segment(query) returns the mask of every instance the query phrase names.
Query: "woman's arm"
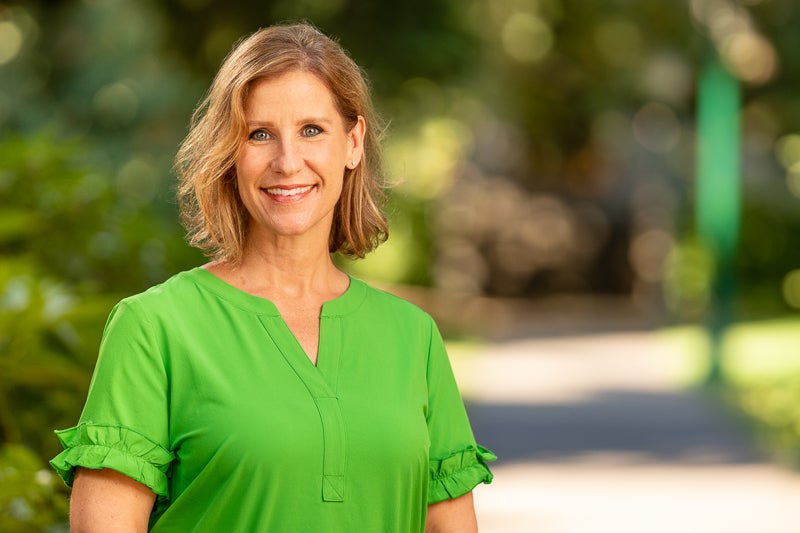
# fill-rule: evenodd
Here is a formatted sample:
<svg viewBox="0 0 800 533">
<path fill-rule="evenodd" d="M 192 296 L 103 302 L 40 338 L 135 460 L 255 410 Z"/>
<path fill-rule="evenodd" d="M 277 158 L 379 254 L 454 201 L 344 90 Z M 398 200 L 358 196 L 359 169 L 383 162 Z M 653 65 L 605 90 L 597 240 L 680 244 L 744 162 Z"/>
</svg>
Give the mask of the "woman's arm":
<svg viewBox="0 0 800 533">
<path fill-rule="evenodd" d="M 155 494 L 146 486 L 112 469 L 96 469 L 78 468 L 73 485 L 70 506 L 70 528 L 73 533 L 93 533 L 97 532 L 122 533 L 138 533 L 147 531 L 149 518 L 155 501 Z"/>
<path fill-rule="evenodd" d="M 425 533 L 477 533 L 478 529 L 477 525 L 477 521 L 474 509 L 472 492 L 468 493 L 455 499 L 450 499 L 435 503 L 428 506 L 426 526 Z"/>
</svg>

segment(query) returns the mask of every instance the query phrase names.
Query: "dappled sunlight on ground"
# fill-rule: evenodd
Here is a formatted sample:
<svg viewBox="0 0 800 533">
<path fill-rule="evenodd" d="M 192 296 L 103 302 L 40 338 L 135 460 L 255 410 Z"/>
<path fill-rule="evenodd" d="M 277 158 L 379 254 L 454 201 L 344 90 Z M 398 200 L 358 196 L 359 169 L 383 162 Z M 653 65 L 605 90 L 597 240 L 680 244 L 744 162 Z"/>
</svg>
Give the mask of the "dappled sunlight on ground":
<svg viewBox="0 0 800 533">
<path fill-rule="evenodd" d="M 525 339 L 487 345 L 469 350 L 462 356 L 458 346 L 452 360 L 463 395 L 471 401 L 490 403 L 556 403 L 587 398 L 600 391 L 671 390 L 679 383 L 686 381 L 686 377 L 692 370 L 692 357 L 685 353 L 679 343 L 649 332 L 625 332 L 545 338 Z"/>
<path fill-rule="evenodd" d="M 697 369 L 684 344 L 662 333 L 637 331 L 587 335 L 524 339 L 466 347 L 454 345 L 453 365 L 464 394 L 477 440 L 497 453 L 499 460 L 493 464 L 495 483 L 475 489 L 476 507 L 483 533 L 541 532 L 545 533 L 642 532 L 763 532 L 776 533 L 800 531 L 800 517 L 795 509 L 800 497 L 800 475 L 769 463 L 734 416 L 709 393 L 686 387 L 687 376 Z"/>
</svg>

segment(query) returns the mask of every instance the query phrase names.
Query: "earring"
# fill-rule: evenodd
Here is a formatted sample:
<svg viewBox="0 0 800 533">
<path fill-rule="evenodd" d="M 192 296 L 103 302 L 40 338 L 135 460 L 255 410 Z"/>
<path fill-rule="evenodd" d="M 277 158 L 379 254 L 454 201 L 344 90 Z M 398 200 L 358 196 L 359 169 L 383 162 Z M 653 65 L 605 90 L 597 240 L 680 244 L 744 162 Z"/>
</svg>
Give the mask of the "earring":
<svg viewBox="0 0 800 533">
<path fill-rule="evenodd" d="M 350 165 L 352 170 L 353 169 L 358 165 L 358 162 L 356 161 L 351 161 Z"/>
</svg>

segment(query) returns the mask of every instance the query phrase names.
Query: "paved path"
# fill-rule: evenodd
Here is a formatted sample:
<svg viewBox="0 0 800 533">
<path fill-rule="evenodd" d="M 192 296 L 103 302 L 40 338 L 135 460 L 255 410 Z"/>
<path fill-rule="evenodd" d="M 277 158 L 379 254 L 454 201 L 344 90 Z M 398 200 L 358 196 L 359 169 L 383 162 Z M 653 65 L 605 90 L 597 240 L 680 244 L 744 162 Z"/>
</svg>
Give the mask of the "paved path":
<svg viewBox="0 0 800 533">
<path fill-rule="evenodd" d="M 478 441 L 493 449 L 502 458 L 493 465 L 495 483 L 475 489 L 476 505 L 482 533 L 540 532 L 545 533 L 654 532 L 687 533 L 800 533 L 800 475 L 767 463 L 728 413 L 702 392 L 682 390 L 675 385 L 683 354 L 660 337 L 645 331 L 517 341 L 487 345 L 476 353 L 453 357 L 455 370 L 463 391 Z"/>
</svg>

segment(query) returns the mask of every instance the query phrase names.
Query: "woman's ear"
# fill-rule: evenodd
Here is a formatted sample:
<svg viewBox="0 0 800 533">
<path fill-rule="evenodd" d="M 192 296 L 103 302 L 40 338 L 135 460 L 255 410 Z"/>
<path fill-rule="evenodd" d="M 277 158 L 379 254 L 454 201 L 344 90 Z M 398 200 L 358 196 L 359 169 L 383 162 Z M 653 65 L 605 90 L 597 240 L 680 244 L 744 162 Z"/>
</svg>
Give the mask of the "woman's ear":
<svg viewBox="0 0 800 533">
<path fill-rule="evenodd" d="M 346 166 L 351 169 L 357 167 L 363 157 L 364 149 L 364 139 L 366 131 L 366 124 L 363 116 L 359 115 L 356 122 L 348 133 L 348 156 Z"/>
</svg>

